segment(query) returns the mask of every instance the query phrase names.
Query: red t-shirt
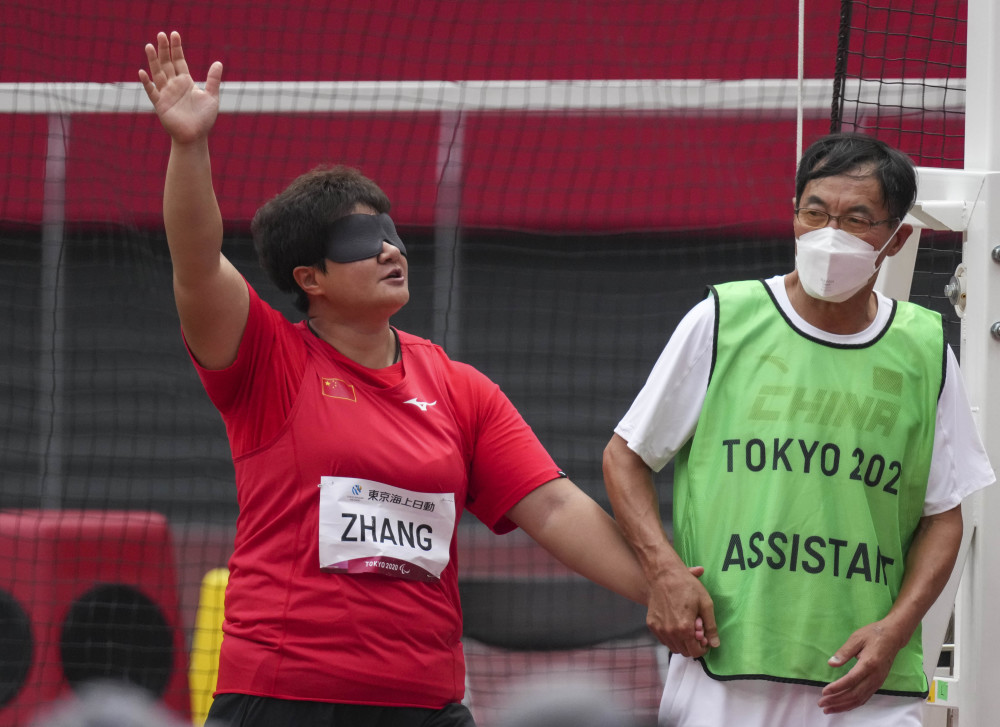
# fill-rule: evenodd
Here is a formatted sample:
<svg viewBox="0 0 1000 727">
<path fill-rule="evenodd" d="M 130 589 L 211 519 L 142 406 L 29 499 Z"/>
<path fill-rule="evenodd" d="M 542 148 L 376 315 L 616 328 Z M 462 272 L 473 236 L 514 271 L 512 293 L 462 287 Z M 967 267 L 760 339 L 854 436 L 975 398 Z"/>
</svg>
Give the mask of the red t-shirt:
<svg viewBox="0 0 1000 727">
<path fill-rule="evenodd" d="M 352 362 L 313 334 L 304 323 L 292 324 L 251 291 L 248 321 L 235 364 L 219 372 L 197 368 L 207 392 L 223 416 L 233 453 L 240 513 L 226 596 L 226 614 L 217 690 L 278 698 L 436 708 L 460 700 L 465 692 L 455 534 L 450 536 L 450 558 L 438 581 L 414 582 L 376 573 L 340 574 L 319 569 L 319 484 L 322 476 L 361 478 L 418 493 L 453 493 L 458 517 L 466 508 L 499 534 L 515 527 L 504 514 L 534 488 L 562 475 L 517 411 L 497 386 L 472 367 L 450 360 L 439 346 L 400 331 L 402 362 L 387 369 L 371 370 Z"/>
</svg>

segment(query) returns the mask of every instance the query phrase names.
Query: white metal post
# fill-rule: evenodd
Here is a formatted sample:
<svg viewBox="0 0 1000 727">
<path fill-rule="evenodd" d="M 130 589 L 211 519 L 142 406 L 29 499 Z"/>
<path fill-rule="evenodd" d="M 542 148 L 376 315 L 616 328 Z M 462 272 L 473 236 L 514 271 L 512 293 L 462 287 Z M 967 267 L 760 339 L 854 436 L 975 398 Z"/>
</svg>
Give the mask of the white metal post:
<svg viewBox="0 0 1000 727">
<path fill-rule="evenodd" d="M 969 0 L 965 151 L 965 169 L 985 171 L 982 195 L 970 215 L 963 257 L 967 278 L 967 306 L 963 324 L 962 364 L 969 396 L 986 449 L 996 470 L 1000 457 L 1000 304 L 1000 88 L 1000 50 L 996 41 L 1000 34 L 1000 8 L 994 0 Z M 963 625 L 957 664 L 961 684 L 958 719 L 962 726 L 977 727 L 996 723 L 996 689 L 1000 682 L 1000 621 L 995 614 L 1000 598 L 1000 487 L 993 486 L 971 500 L 967 520 L 971 518 L 975 531 L 956 609 L 956 621 Z"/>
<path fill-rule="evenodd" d="M 439 139 L 437 168 L 438 176 L 437 194 L 435 204 L 435 244 L 433 303 L 433 340 L 446 349 L 453 358 L 459 355 L 461 340 L 461 221 L 463 166 L 463 152 L 465 117 L 461 109 L 447 109 L 440 113 Z"/>
<path fill-rule="evenodd" d="M 48 140 L 46 154 L 41 249 L 40 304 L 40 357 L 38 369 L 39 392 L 37 414 L 40 458 L 39 501 L 43 508 L 61 507 L 63 496 L 64 459 L 66 444 L 63 424 L 64 410 L 64 385 L 65 293 L 64 242 L 67 152 L 70 132 L 70 115 L 50 114 L 48 118 Z"/>
</svg>

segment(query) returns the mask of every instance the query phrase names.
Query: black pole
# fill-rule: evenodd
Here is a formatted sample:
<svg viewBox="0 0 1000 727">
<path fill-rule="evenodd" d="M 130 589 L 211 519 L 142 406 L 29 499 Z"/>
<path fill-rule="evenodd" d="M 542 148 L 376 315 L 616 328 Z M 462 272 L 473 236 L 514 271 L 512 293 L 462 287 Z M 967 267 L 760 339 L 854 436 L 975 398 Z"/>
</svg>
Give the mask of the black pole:
<svg viewBox="0 0 1000 727">
<path fill-rule="evenodd" d="M 830 133 L 840 132 L 843 126 L 844 94 L 847 71 L 847 60 L 849 51 L 852 9 L 853 0 L 842 0 L 840 18 L 832 99 Z"/>
</svg>

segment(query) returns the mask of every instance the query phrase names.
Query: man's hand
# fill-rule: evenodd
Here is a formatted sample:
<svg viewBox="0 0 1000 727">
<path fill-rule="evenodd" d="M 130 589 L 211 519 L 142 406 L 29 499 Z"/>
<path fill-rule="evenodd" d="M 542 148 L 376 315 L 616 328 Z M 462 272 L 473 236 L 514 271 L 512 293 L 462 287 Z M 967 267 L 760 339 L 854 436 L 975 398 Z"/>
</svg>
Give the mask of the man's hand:
<svg viewBox="0 0 1000 727">
<path fill-rule="evenodd" d="M 219 111 L 219 91 L 222 75 L 222 64 L 217 61 L 211 65 L 207 76 L 204 90 L 198 87 L 191 77 L 183 52 L 180 35 L 175 31 L 168 37 L 163 31 L 157 35 L 157 45 L 147 44 L 145 49 L 150 71 L 139 70 L 139 78 L 161 122 L 174 141 L 188 143 L 205 137 L 214 124 Z"/>
<path fill-rule="evenodd" d="M 824 687 L 818 705 L 827 714 L 844 712 L 865 704 L 876 691 L 883 686 L 897 653 L 908 642 L 898 631 L 883 620 L 863 627 L 854 632 L 829 660 L 830 666 L 839 667 L 844 665 L 853 657 L 858 661 L 844 676 Z"/>
<path fill-rule="evenodd" d="M 614 434 L 604 450 L 603 467 L 607 491 L 616 517 L 626 538 L 637 555 L 648 584 L 647 611 L 647 626 L 672 652 L 691 657 L 702 657 L 710 647 L 719 647 L 719 642 L 712 599 L 698 579 L 705 572 L 702 567 L 687 568 L 670 543 L 662 524 L 651 470 L 619 434 Z"/>
<path fill-rule="evenodd" d="M 857 658 L 857 663 L 842 677 L 824 688 L 818 705 L 827 713 L 845 712 L 863 704 L 884 684 L 897 653 L 904 648 L 950 576 L 961 543 L 963 528 L 961 505 L 946 511 L 922 517 L 915 532 L 907 554 L 903 580 L 900 591 L 887 617 L 856 630 L 828 662 L 834 667 L 844 666 L 851 658 Z"/>
<path fill-rule="evenodd" d="M 713 602 L 707 591 L 698 579 L 705 571 L 700 566 L 686 570 L 667 573 L 651 582 L 647 618 L 647 625 L 657 638 L 673 652 L 690 657 L 702 657 L 710 649 L 720 645 L 715 619 Z"/>
</svg>

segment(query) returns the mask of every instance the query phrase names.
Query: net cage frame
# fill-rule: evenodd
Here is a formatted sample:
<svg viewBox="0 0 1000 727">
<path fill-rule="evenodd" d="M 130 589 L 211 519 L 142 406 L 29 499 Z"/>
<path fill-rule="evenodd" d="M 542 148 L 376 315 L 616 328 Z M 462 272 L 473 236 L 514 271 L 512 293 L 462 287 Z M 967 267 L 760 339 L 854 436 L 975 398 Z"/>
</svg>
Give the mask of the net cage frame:
<svg viewBox="0 0 1000 727">
<path fill-rule="evenodd" d="M 459 197 L 462 174 L 461 131 L 465 112 L 512 108 L 522 111 L 613 110 L 672 111 L 689 109 L 726 111 L 747 108 L 803 112 L 829 109 L 832 79 L 799 79 L 690 80 L 654 80 L 403 82 L 311 82 L 283 83 L 223 82 L 220 111 L 227 114 L 404 111 L 439 112 L 441 202 L 435 211 L 436 244 L 450 244 L 450 233 L 459 223 L 455 206 L 446 203 Z M 928 83 L 930 90 L 902 83 L 903 79 L 846 80 L 843 96 L 858 103 L 915 104 L 945 110 L 965 106 L 965 156 L 963 169 L 918 168 L 918 203 L 907 220 L 919 228 L 962 232 L 965 304 L 962 316 L 962 367 L 972 408 L 991 461 L 1000 461 L 1000 379 L 991 373 L 1000 369 L 1000 49 L 993 39 L 1000 37 L 1000 7 L 990 0 L 968 0 L 968 73 L 965 83 Z M 991 604 L 1000 600 L 1000 496 L 995 486 L 973 496 L 962 509 L 966 526 L 958 565 L 942 597 L 925 620 L 925 645 L 941 644 L 954 602 L 955 661 L 951 674 L 937 677 L 932 685 L 932 702 L 958 712 L 963 722 L 983 725 L 992 711 L 990 686 L 1000 682 L 1000 620 L 989 618 Z M 43 249 L 48 259 L 58 259 L 64 221 L 61 208 L 66 180 L 64 151 L 73 115 L 96 113 L 152 113 L 138 83 L 0 83 L 0 114 L 43 114 L 49 117 L 42 230 Z M 895 297 L 907 298 L 917 243 L 915 238 L 908 254 L 883 267 L 879 288 Z M 434 334 L 444 343 L 454 345 L 457 312 L 435 304 Z M 433 276 L 460 284 L 461 276 L 451 256 L 441 255 Z M 59 338 L 55 329 L 41 339 L 53 341 L 54 349 L 44 354 L 51 361 L 59 361 Z M 60 500 L 57 481 L 44 484 L 45 500 L 54 505 Z M 49 450 L 47 472 L 59 473 L 59 447 Z M 43 396 L 59 395 L 57 376 Z M 57 292 L 41 303 L 55 311 Z M 56 291 L 57 279 L 41 282 Z"/>
<path fill-rule="evenodd" d="M 917 213 L 930 228 L 962 231 L 965 297 L 961 346 L 963 373 L 972 409 L 985 447 L 995 470 L 1000 457 L 1000 379 L 995 375 L 1000 368 L 1000 52 L 995 41 L 1000 31 L 1000 7 L 990 0 L 969 0 L 965 126 L 964 169 L 955 170 L 920 170 Z M 937 704 L 956 709 L 961 722 L 973 725 L 987 724 L 995 711 L 991 686 L 1000 683 L 1000 625 L 990 610 L 1000 597 L 1000 495 L 995 485 L 972 496 L 963 506 L 965 526 L 962 551 L 949 583 L 930 616 L 942 623 L 954 596 L 955 652 L 953 674 L 935 679 L 931 696 Z"/>
</svg>

